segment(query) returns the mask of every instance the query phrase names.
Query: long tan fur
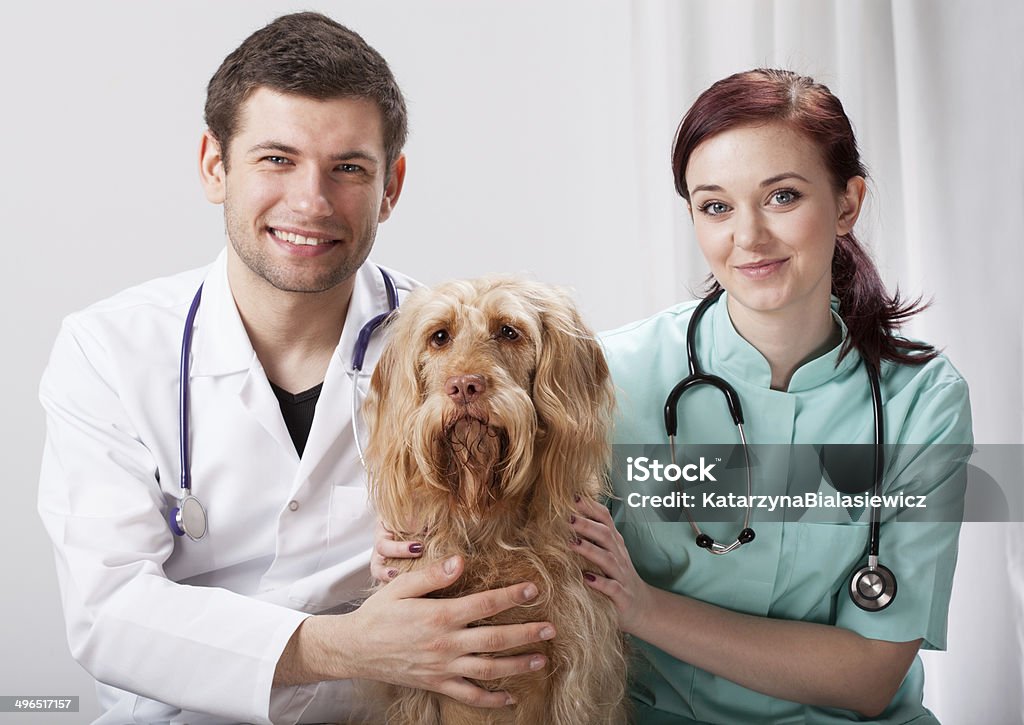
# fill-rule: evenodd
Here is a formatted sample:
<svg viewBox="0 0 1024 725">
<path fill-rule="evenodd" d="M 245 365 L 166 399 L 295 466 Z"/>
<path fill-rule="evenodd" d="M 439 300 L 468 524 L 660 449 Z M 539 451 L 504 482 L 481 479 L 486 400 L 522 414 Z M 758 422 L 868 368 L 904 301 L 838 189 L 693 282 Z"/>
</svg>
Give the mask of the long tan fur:
<svg viewBox="0 0 1024 725">
<path fill-rule="evenodd" d="M 455 596 L 529 580 L 537 584 L 541 595 L 528 607 L 519 607 L 487 621 L 498 623 L 550 620 L 556 627 L 556 639 L 522 651 L 543 651 L 550 664 L 540 672 L 480 685 L 510 691 L 518 704 L 499 710 L 475 709 L 435 693 L 392 687 L 387 721 L 395 725 L 478 725 L 482 723 L 526 725 L 610 725 L 624 722 L 625 659 L 614 608 L 606 597 L 587 588 L 581 575 L 587 564 L 569 546 L 574 534 L 568 523 L 576 495 L 594 497 L 604 492 L 613 397 L 608 369 L 599 346 L 565 293 L 550 286 L 509 278 L 454 282 L 411 294 L 390 326 L 389 339 L 374 374 L 365 410 L 370 431 L 367 452 L 371 497 L 384 524 L 400 539 L 424 539 L 424 556 L 418 560 L 391 560 L 387 566 L 404 571 L 459 553 L 466 559 L 466 574 L 440 596 Z M 486 390 L 468 405 L 453 398 L 447 381 L 463 375 L 481 376 Z"/>
</svg>

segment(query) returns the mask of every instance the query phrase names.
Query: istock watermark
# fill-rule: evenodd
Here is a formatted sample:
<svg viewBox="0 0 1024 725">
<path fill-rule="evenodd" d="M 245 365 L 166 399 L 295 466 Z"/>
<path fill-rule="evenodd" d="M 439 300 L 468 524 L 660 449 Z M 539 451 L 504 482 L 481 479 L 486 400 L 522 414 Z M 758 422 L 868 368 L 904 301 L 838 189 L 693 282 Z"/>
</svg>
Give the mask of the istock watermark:
<svg viewBox="0 0 1024 725">
<path fill-rule="evenodd" d="M 880 450 L 884 472 L 879 490 L 875 491 L 875 448 L 872 444 L 774 445 L 706 444 L 678 445 L 673 452 L 666 443 L 614 446 L 611 476 L 616 499 L 612 506 L 624 508 L 628 515 L 650 521 L 728 521 L 741 520 L 749 509 L 753 520 L 822 523 L 866 523 L 873 508 L 879 508 L 882 521 L 931 522 L 1024 521 L 1024 445 L 886 445 Z"/>
</svg>

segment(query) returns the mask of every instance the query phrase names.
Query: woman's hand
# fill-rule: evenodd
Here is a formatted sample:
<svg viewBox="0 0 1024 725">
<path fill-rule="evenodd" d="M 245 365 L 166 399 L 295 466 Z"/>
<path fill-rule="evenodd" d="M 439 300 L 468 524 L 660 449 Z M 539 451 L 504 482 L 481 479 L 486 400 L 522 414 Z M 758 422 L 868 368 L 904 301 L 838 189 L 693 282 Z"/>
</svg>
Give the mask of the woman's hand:
<svg viewBox="0 0 1024 725">
<path fill-rule="evenodd" d="M 387 566 L 386 559 L 420 558 L 423 551 L 423 543 L 418 541 L 396 541 L 393 533 L 384 527 L 379 520 L 376 526 L 374 548 L 370 565 L 372 578 L 385 584 L 395 578 L 399 573 L 397 569 Z"/>
<path fill-rule="evenodd" d="M 635 633 L 649 613 L 653 602 L 651 587 L 640 578 L 633 565 L 621 535 L 615 527 L 608 510 L 593 500 L 582 499 L 575 504 L 579 514 L 570 519 L 570 523 L 578 538 L 572 545 L 577 552 L 600 569 L 600 575 L 587 571 L 583 575 L 589 586 L 601 592 L 610 598 L 618 610 L 620 629 L 627 633 Z"/>
</svg>

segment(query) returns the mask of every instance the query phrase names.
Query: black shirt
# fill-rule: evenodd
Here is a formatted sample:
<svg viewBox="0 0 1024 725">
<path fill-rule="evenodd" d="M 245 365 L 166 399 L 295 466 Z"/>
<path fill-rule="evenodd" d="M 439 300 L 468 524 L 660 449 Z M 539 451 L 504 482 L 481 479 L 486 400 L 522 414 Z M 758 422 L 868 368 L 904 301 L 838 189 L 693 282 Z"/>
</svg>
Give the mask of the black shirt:
<svg viewBox="0 0 1024 725">
<path fill-rule="evenodd" d="M 285 423 L 298 453 L 301 459 L 309 435 L 317 403 L 323 383 L 317 385 L 305 391 L 295 394 L 289 392 L 270 382 L 271 387 L 278 400 Z"/>
</svg>

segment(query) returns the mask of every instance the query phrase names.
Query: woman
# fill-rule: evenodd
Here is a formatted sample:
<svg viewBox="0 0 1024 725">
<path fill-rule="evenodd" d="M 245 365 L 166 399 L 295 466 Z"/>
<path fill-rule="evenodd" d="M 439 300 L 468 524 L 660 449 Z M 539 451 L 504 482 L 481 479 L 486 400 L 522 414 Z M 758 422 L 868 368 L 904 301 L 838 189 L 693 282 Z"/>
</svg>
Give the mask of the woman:
<svg viewBox="0 0 1024 725">
<path fill-rule="evenodd" d="M 865 171 L 843 106 L 827 88 L 785 70 L 754 70 L 719 81 L 700 96 L 680 124 L 672 157 L 676 187 L 691 212 L 697 238 L 714 278 L 706 309 L 695 322 L 695 353 L 699 367 L 732 383 L 743 409 L 745 439 L 753 446 L 773 445 L 788 455 L 805 444 L 863 444 L 867 451 L 885 450 L 883 493 L 956 506 L 962 499 L 964 446 L 972 442 L 967 386 L 957 370 L 929 345 L 898 338 L 893 330 L 921 308 L 887 295 L 873 264 L 852 234 L 865 194 Z M 782 517 L 753 509 L 748 533 L 743 506 L 697 522 L 630 505 L 630 493 L 651 493 L 616 466 L 612 511 L 582 501 L 571 524 L 580 538 L 571 544 L 597 569 L 583 574 L 592 587 L 612 598 L 638 651 L 631 688 L 637 725 L 669 723 L 735 723 L 936 722 L 921 702 L 923 679 L 918 648 L 943 648 L 959 524 L 940 512 L 915 522 L 893 521 L 909 514 L 891 507 L 880 511 L 879 567 L 867 568 L 871 508 L 840 508 L 821 518 L 816 512 L 787 510 Z M 666 442 L 665 397 L 688 372 L 686 337 L 698 303 L 689 302 L 602 336 L 618 394 L 617 451 Z M 688 444 L 736 444 L 738 430 L 719 391 L 703 385 L 677 399 L 678 439 Z M 756 448 L 751 493 L 773 495 L 791 493 L 794 475 L 764 475 L 774 449 Z M 394 542 L 384 532 L 376 544 L 379 557 L 417 555 L 417 543 Z M 875 375 L 883 415 L 875 421 L 872 371 Z M 849 594 L 854 575 L 862 578 L 858 605 Z M 823 487 L 844 477 L 834 464 Z M 887 445 L 875 448 L 876 430 Z"/>
<path fill-rule="evenodd" d="M 972 442 L 967 385 L 953 366 L 930 346 L 896 337 L 893 329 L 920 309 L 887 295 L 874 266 L 852 235 L 865 193 L 865 174 L 848 117 L 829 89 L 785 70 L 756 70 L 724 79 L 702 93 L 681 123 L 672 155 L 676 186 L 691 212 L 698 242 L 715 278 L 711 293 L 724 290 L 696 323 L 696 355 L 702 368 L 731 382 L 742 404 L 747 442 L 754 444 L 871 444 L 875 434 L 869 370 L 878 372 L 887 456 L 883 492 L 922 496 L 921 501 L 961 501 L 964 478 L 963 445 Z M 584 574 L 592 586 L 616 602 L 622 629 L 633 637 L 640 654 L 632 689 L 638 723 L 847 722 L 861 717 L 884 723 L 936 722 L 921 702 L 923 678 L 918 648 L 944 648 L 946 619 L 959 527 L 956 522 L 893 522 L 894 510 L 881 511 L 880 558 L 899 580 L 877 602 L 848 596 L 852 576 L 866 564 L 870 510 L 850 512 L 843 523 L 803 523 L 797 511 L 781 521 L 758 521 L 761 511 L 751 514 L 756 536 L 738 535 L 746 509 L 734 507 L 732 520 L 693 523 L 719 550 L 737 538 L 742 542 L 722 557 L 701 549 L 687 521 L 663 522 L 625 500 L 642 486 L 616 475 L 615 523 L 607 510 L 585 503 L 572 525 L 580 538 L 576 549 L 600 570 Z M 686 332 L 697 304 L 687 303 L 603 336 L 621 408 L 616 443 L 651 444 L 667 440 L 662 414 L 668 392 L 687 374 Z M 735 443 L 738 431 L 719 392 L 706 386 L 685 393 L 678 401 L 679 439 L 687 443 Z M 787 493 L 787 478 L 758 476 L 754 468 L 753 494 Z"/>
</svg>

